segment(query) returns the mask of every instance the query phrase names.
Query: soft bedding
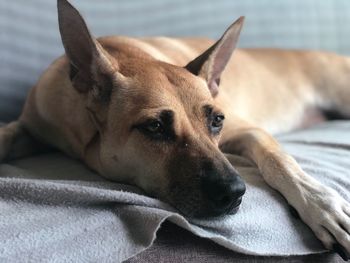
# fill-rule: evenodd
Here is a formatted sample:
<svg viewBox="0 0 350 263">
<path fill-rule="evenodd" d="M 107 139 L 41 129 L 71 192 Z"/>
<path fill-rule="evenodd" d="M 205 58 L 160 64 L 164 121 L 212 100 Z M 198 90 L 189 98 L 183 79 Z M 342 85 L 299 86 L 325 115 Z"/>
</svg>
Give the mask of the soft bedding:
<svg viewBox="0 0 350 263">
<path fill-rule="evenodd" d="M 170 206 L 156 199 L 145 196 L 138 188 L 105 180 L 85 167 L 78 161 L 70 159 L 59 153 L 53 153 L 0 164 L 0 262 L 40 262 L 44 261 L 65 262 L 119 262 L 139 253 L 152 245 L 161 224 L 166 220 L 170 221 L 188 230 L 196 235 L 210 239 L 218 244 L 235 251 L 252 255 L 303 255 L 323 252 L 324 248 L 305 224 L 292 216 L 285 199 L 276 191 L 267 186 L 256 169 L 248 160 L 232 155 L 228 156 L 231 162 L 237 167 L 247 184 L 247 191 L 238 214 L 207 220 L 198 220 L 185 218 Z M 294 156 L 307 173 L 339 192 L 344 198 L 350 201 L 350 121 L 338 121 L 325 123 L 312 128 L 278 136 L 285 150 Z"/>
</svg>

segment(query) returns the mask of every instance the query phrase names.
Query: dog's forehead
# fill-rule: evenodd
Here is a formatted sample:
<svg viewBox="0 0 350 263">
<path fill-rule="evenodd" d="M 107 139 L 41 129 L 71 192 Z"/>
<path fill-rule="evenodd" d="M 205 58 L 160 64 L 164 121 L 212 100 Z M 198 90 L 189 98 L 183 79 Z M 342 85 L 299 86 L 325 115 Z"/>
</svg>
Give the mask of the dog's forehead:
<svg viewBox="0 0 350 263">
<path fill-rule="evenodd" d="M 177 106 L 192 108 L 196 104 L 202 104 L 206 102 L 210 102 L 212 98 L 205 81 L 189 72 L 184 68 L 167 64 L 162 62 L 155 62 L 153 63 L 141 64 L 136 68 L 128 68 L 128 72 L 126 73 L 130 81 L 130 86 L 126 89 L 127 101 L 134 105 L 153 108 L 160 107 L 166 108 L 167 107 L 171 108 Z"/>
</svg>

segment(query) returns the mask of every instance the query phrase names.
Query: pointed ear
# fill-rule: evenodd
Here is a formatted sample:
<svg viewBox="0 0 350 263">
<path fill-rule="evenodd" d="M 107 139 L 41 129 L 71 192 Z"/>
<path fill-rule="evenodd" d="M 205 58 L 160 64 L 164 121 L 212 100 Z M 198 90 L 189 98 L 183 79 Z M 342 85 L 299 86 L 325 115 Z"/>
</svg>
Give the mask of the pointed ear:
<svg viewBox="0 0 350 263">
<path fill-rule="evenodd" d="M 71 64 L 71 69 L 70 76 L 74 87 L 80 92 L 87 92 L 93 89 L 96 96 L 99 96 L 105 100 L 107 100 L 112 88 L 112 80 L 111 75 L 114 70 L 114 64 L 111 63 L 111 59 L 107 52 L 102 47 L 91 35 L 80 13 L 66 0 L 57 0 L 58 13 L 59 27 L 63 44 L 67 55 Z"/>
<path fill-rule="evenodd" d="M 241 17 L 233 23 L 225 32 L 221 38 L 212 46 L 199 56 L 189 63 L 187 64 L 185 68 L 190 71 L 190 72 L 203 78 L 207 81 L 208 86 L 213 97 L 217 96 L 220 81 L 220 77 L 228 62 L 236 46 L 244 20 L 244 17 Z"/>
</svg>

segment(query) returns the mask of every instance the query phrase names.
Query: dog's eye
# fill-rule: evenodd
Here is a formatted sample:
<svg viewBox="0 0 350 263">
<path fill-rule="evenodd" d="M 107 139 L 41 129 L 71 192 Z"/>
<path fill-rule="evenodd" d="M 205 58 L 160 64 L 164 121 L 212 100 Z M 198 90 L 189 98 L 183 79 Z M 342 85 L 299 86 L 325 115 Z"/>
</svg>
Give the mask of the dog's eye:
<svg viewBox="0 0 350 263">
<path fill-rule="evenodd" d="M 176 135 L 173 126 L 173 122 L 174 118 L 173 116 L 173 112 L 169 110 L 164 110 L 155 118 L 150 118 L 146 120 L 145 120 L 141 123 L 134 125 L 131 127 L 136 129 L 145 136 L 149 139 L 163 142 L 166 141 L 168 142 L 177 140 L 176 139 Z"/>
<path fill-rule="evenodd" d="M 162 140 L 167 138 L 167 135 L 166 130 L 162 122 L 158 120 L 150 120 L 142 124 L 137 125 L 136 128 L 142 133 L 149 138 L 157 140 Z"/>
<path fill-rule="evenodd" d="M 147 124 L 146 124 L 144 128 L 149 132 L 155 134 L 160 134 L 164 132 L 163 126 L 161 122 L 159 121 L 153 121 L 151 122 Z"/>
<path fill-rule="evenodd" d="M 212 126 L 215 127 L 221 127 L 223 125 L 224 115 L 218 115 L 214 116 L 212 123 Z"/>
<path fill-rule="evenodd" d="M 223 122 L 225 118 L 223 114 L 217 114 L 212 117 L 211 125 L 210 129 L 211 127 L 211 132 L 215 134 L 219 133 L 223 126 Z"/>
</svg>

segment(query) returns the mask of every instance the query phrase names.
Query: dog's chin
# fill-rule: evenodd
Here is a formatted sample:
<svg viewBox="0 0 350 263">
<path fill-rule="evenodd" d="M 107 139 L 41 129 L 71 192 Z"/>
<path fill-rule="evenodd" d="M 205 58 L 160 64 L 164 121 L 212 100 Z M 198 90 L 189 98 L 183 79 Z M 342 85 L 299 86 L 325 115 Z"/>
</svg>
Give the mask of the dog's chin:
<svg viewBox="0 0 350 263">
<path fill-rule="evenodd" d="M 162 200 L 168 203 L 179 211 L 179 213 L 189 218 L 198 219 L 202 219 L 220 217 L 229 215 L 233 215 L 237 213 L 241 204 L 242 200 L 241 198 L 235 202 L 232 202 L 232 204 L 224 208 L 223 207 L 219 208 L 205 197 L 203 197 L 201 192 L 191 189 L 186 189 L 185 194 L 184 191 L 179 192 L 175 191 L 170 191 L 174 195 L 165 195 Z M 187 193 L 191 193 L 190 195 Z M 180 189 L 183 190 L 183 188 Z"/>
<path fill-rule="evenodd" d="M 195 217 L 204 219 L 206 218 L 210 219 L 211 218 L 215 218 L 230 215 L 235 215 L 238 211 L 240 206 L 235 207 L 231 208 L 230 208 L 224 211 L 213 210 L 202 213 Z"/>
<path fill-rule="evenodd" d="M 239 211 L 240 205 L 237 206 L 231 207 L 230 207 L 224 210 L 212 209 L 199 209 L 201 210 L 195 209 L 192 210 L 188 209 L 179 209 L 180 212 L 187 217 L 197 219 L 212 219 L 221 217 L 229 215 L 234 215 Z"/>
</svg>

